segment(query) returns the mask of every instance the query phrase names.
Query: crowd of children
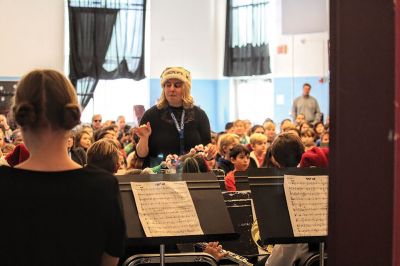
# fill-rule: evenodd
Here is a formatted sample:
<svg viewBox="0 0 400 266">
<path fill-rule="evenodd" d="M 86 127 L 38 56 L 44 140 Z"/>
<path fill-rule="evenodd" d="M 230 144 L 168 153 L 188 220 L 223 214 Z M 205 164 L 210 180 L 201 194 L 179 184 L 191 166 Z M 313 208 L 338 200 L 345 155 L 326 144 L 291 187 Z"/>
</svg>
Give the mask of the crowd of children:
<svg viewBox="0 0 400 266">
<path fill-rule="evenodd" d="M 234 171 L 241 171 L 251 168 L 272 167 L 270 147 L 279 134 L 286 132 L 296 135 L 301 139 L 305 151 L 316 156 L 320 154 L 327 154 L 329 142 L 329 124 L 324 124 L 322 121 L 312 125 L 304 121 L 304 115 L 299 114 L 294 121 L 285 118 L 281 123 L 277 133 L 275 123 L 270 119 L 266 119 L 263 125 L 253 125 L 247 120 L 237 120 L 226 124 L 225 131 L 217 133 L 212 132 L 212 141 L 208 146 L 199 145 L 195 147 L 185 156 L 169 155 L 164 158 L 164 167 L 154 168 L 153 172 L 159 172 L 163 168 L 168 168 L 170 172 L 180 171 L 184 164 L 184 160 L 188 157 L 196 157 L 195 161 L 191 160 L 192 165 L 196 162 L 201 171 L 210 171 L 215 168 L 223 170 L 228 180 L 232 181 Z M 137 173 L 143 168 L 143 160 L 135 154 L 135 149 L 138 138 L 135 134 L 136 129 L 126 124 L 124 116 L 120 116 L 114 121 L 109 120 L 102 123 L 101 114 L 94 114 L 92 120 L 92 124 L 80 124 L 71 131 L 67 147 L 69 156 L 77 163 L 83 166 L 88 163 L 89 150 L 98 141 L 104 139 L 112 140 L 119 153 L 118 167 L 113 172 L 120 174 L 132 172 Z M 24 147 L 21 134 L 18 128 L 12 130 L 5 115 L 0 115 L 0 163 L 11 165 L 18 163 L 30 154 Z M 227 190 L 233 189 L 232 185 L 227 185 Z M 243 161 L 247 161 L 247 165 L 243 166 Z M 213 146 L 211 154 L 207 153 Z"/>
</svg>

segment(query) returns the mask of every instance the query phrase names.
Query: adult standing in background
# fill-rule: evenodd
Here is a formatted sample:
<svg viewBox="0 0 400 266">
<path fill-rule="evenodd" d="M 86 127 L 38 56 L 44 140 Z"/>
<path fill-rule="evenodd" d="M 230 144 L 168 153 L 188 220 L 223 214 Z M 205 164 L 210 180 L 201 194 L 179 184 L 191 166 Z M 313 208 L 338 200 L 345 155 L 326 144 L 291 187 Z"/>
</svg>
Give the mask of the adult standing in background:
<svg viewBox="0 0 400 266">
<path fill-rule="evenodd" d="M 2 214 L 0 232 L 0 265 L 103 265 L 116 266 L 124 250 L 125 228 L 120 201 L 118 183 L 114 176 L 97 168 L 87 167 L 83 168 L 68 157 L 67 142 L 71 129 L 80 123 L 81 112 L 73 86 L 65 76 L 55 70 L 35 70 L 24 76 L 18 84 L 13 109 L 14 120 L 20 126 L 26 146 L 30 153 L 29 158 L 13 167 L 0 166 L 0 213 Z"/>
<path fill-rule="evenodd" d="M 199 107 L 194 105 L 194 100 L 190 93 L 191 87 L 191 76 L 189 71 L 182 67 L 168 67 L 161 73 L 161 82 L 162 92 L 157 104 L 146 111 L 143 116 L 140 123 L 142 125 L 137 129 L 136 133 L 140 139 L 137 145 L 136 150 L 138 157 L 145 158 L 144 167 L 150 166 L 151 167 L 158 165 L 170 154 L 184 155 L 197 145 L 201 144 L 206 145 L 211 142 L 211 135 L 209 119 L 204 111 Z"/>
<path fill-rule="evenodd" d="M 305 121 L 314 124 L 320 121 L 322 116 L 318 102 L 314 97 L 310 96 L 311 85 L 307 83 L 303 83 L 303 94 L 295 99 L 293 103 L 292 110 L 293 122 L 296 118 L 298 114 L 304 114 L 305 118 Z"/>
</svg>

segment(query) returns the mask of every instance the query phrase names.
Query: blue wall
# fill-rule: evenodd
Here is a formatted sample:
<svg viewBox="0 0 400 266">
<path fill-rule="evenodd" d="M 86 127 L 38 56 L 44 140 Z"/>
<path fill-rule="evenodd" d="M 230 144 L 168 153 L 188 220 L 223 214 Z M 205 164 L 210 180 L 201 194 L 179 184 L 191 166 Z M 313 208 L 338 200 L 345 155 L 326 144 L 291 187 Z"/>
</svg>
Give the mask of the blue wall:
<svg viewBox="0 0 400 266">
<path fill-rule="evenodd" d="M 311 93 L 318 101 L 320 106 L 321 112 L 324 113 L 324 119 L 329 113 L 329 87 L 328 82 L 320 82 L 320 77 L 303 77 L 293 78 L 286 77 L 282 78 L 273 78 L 274 89 L 275 115 L 271 118 L 277 123 L 286 118 L 291 118 L 290 114 L 293 100 L 296 97 L 302 95 L 302 85 L 307 82 L 312 85 Z M 229 111 L 230 107 L 229 98 L 230 96 L 229 79 L 223 79 L 221 80 L 192 80 L 192 93 L 196 105 L 200 106 L 207 114 L 209 118 L 212 130 L 217 132 L 224 131 L 225 123 L 229 121 Z M 161 94 L 160 79 L 150 79 L 150 104 L 153 105 L 157 100 Z M 284 99 L 283 104 L 276 103 L 277 95 Z"/>
<path fill-rule="evenodd" d="M 3 76 L 0 76 L 0 81 L 19 81 L 20 79 L 20 77 Z"/>
<path fill-rule="evenodd" d="M 275 110 L 275 115 L 271 118 L 277 123 L 286 118 L 291 118 L 290 114 L 292 103 L 294 98 L 302 94 L 302 85 L 307 82 L 312 85 L 311 94 L 318 100 L 321 111 L 324 115 L 324 120 L 329 114 L 329 83 L 325 81 L 320 83 L 320 77 L 298 77 L 296 78 L 286 77 L 280 78 L 273 78 Z M 223 131 L 226 123 L 230 120 L 229 116 L 230 104 L 229 100 L 231 91 L 229 87 L 229 79 L 212 80 L 206 79 L 202 80 L 196 79 L 192 81 L 192 93 L 196 105 L 200 106 L 207 114 L 209 118 L 212 130 L 216 132 Z M 161 94 L 160 79 L 149 79 L 150 89 L 150 106 L 154 105 Z M 0 77 L 0 80 L 19 80 L 19 77 Z M 284 100 L 282 105 L 276 102 L 278 96 Z"/>
<path fill-rule="evenodd" d="M 304 83 L 309 83 L 312 87 L 310 94 L 317 99 L 322 113 L 324 114 L 324 120 L 329 114 L 329 82 L 320 82 L 320 77 L 298 77 L 293 79 L 291 78 L 285 77 L 283 78 L 274 78 L 273 81 L 275 92 L 274 91 L 275 99 L 275 112 L 274 121 L 278 123 L 286 118 L 292 118 L 290 112 L 291 114 L 292 103 L 294 99 L 302 94 L 302 88 Z M 284 99 L 284 104 L 282 105 L 276 103 L 277 95 L 283 95 Z"/>
<path fill-rule="evenodd" d="M 191 92 L 194 99 L 196 105 L 200 106 L 207 114 L 210 121 L 211 129 L 216 132 L 223 131 L 226 123 L 229 118 L 229 80 L 225 79 L 226 80 L 192 80 L 192 88 Z M 150 106 L 154 105 L 161 93 L 160 79 L 150 79 Z"/>
</svg>

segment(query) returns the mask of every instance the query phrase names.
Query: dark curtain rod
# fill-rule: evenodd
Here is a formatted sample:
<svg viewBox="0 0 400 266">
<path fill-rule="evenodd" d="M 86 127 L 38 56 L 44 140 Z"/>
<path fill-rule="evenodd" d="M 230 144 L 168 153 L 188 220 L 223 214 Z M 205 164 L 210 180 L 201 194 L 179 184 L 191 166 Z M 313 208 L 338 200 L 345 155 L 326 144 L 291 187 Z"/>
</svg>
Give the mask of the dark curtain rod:
<svg viewBox="0 0 400 266">
<path fill-rule="evenodd" d="M 266 2 L 258 3 L 254 4 L 250 4 L 240 5 L 232 6 L 232 9 L 236 9 L 241 8 L 253 6 L 256 7 L 268 4 L 269 3 L 268 1 Z"/>
<path fill-rule="evenodd" d="M 68 2 L 68 6 L 72 7 L 93 8 L 107 8 L 125 10 L 132 10 L 143 11 L 144 9 L 144 4 L 126 3 L 122 4 L 113 2 L 111 3 L 103 3 L 100 1 L 84 1 L 82 2 L 78 0 L 69 0 Z"/>
</svg>

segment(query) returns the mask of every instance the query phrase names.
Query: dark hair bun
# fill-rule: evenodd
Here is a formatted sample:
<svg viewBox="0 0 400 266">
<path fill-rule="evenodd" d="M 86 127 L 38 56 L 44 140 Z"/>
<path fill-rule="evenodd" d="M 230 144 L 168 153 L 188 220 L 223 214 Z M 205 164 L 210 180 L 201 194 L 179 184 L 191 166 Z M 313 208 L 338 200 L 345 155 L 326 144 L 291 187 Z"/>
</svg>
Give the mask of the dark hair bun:
<svg viewBox="0 0 400 266">
<path fill-rule="evenodd" d="M 37 120 L 37 114 L 35 109 L 33 105 L 28 103 L 22 103 L 18 105 L 13 107 L 13 111 L 15 120 L 19 126 L 23 127 L 30 127 L 36 124 Z"/>
<path fill-rule="evenodd" d="M 63 114 L 63 118 L 62 122 L 61 127 L 68 130 L 73 128 L 80 123 L 81 112 L 80 109 L 79 105 L 70 103 L 64 106 Z"/>
</svg>

